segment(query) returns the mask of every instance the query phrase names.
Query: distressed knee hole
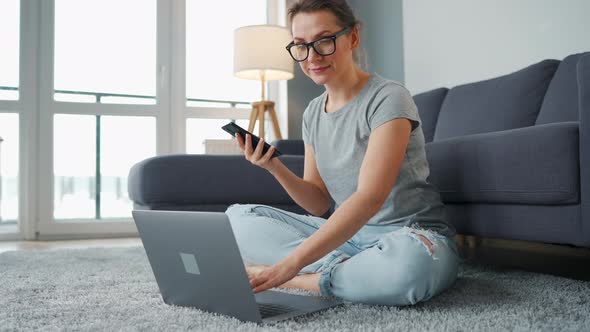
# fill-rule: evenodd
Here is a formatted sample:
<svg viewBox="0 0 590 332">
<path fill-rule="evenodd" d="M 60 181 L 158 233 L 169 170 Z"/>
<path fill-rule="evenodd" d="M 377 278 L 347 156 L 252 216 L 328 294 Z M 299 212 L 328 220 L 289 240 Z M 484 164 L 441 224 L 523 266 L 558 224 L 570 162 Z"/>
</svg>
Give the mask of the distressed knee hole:
<svg viewBox="0 0 590 332">
<path fill-rule="evenodd" d="M 433 259 L 437 259 L 434 255 L 434 248 L 435 246 L 433 242 L 428 238 L 422 234 L 419 234 L 413 231 L 412 230 L 409 234 L 410 236 L 420 242 L 425 248 L 429 254 L 429 255 L 433 257 Z"/>
</svg>

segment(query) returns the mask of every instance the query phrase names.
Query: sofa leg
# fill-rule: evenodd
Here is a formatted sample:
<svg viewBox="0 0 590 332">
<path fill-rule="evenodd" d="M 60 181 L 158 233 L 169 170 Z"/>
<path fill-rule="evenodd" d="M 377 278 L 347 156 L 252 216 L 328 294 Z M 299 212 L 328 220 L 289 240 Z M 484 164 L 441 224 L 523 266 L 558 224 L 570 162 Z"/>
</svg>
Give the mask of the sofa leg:
<svg viewBox="0 0 590 332">
<path fill-rule="evenodd" d="M 456 234 L 454 238 L 455 241 L 459 250 L 459 253 L 462 258 L 468 260 L 472 259 L 482 240 L 477 237 L 472 235 Z"/>
<path fill-rule="evenodd" d="M 472 249 L 474 249 L 478 247 L 480 243 L 480 239 L 475 236 L 471 235 L 456 234 L 454 239 L 457 246 Z"/>
<path fill-rule="evenodd" d="M 457 234 L 454 236 L 454 240 L 456 244 L 459 251 L 459 254 L 461 258 L 464 258 L 465 256 L 466 251 L 465 246 L 465 235 L 461 234 Z"/>
<path fill-rule="evenodd" d="M 477 237 L 472 235 L 467 235 L 465 240 L 469 249 L 474 249 L 478 247 L 478 242 L 479 242 Z"/>
<path fill-rule="evenodd" d="M 465 244 L 465 236 L 461 234 L 457 234 L 454 236 L 454 240 L 457 245 L 457 246 L 462 248 Z"/>
</svg>

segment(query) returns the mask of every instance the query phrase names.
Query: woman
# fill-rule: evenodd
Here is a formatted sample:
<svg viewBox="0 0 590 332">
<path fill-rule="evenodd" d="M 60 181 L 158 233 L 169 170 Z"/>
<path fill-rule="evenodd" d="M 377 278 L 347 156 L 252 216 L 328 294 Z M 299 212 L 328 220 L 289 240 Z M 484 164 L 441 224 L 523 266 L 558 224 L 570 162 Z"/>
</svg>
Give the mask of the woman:
<svg viewBox="0 0 590 332">
<path fill-rule="evenodd" d="M 407 305 L 426 300 L 450 287 L 456 278 L 459 260 L 454 239 L 455 229 L 444 220 L 444 211 L 440 196 L 426 180 L 429 173 L 424 146 L 424 138 L 417 109 L 409 92 L 401 84 L 364 71 L 354 62 L 354 52 L 359 46 L 359 23 L 345 1 L 302 0 L 294 4 L 288 12 L 294 41 L 287 46 L 288 51 L 306 75 L 316 83 L 325 87 L 325 92 L 310 102 L 303 116 L 303 139 L 305 147 L 304 179 L 295 175 L 277 158 L 271 158 L 274 148 L 262 155 L 262 141 L 254 148 L 249 136 L 236 138 L 248 161 L 267 170 L 275 177 L 297 204 L 312 214 L 301 215 L 264 205 L 250 204 L 233 204 L 226 210 L 247 268 L 251 286 L 255 293 L 274 287 L 300 288 L 354 302 L 391 305 Z M 335 212 L 326 220 L 320 217 L 330 208 L 332 199 L 336 204 Z"/>
</svg>

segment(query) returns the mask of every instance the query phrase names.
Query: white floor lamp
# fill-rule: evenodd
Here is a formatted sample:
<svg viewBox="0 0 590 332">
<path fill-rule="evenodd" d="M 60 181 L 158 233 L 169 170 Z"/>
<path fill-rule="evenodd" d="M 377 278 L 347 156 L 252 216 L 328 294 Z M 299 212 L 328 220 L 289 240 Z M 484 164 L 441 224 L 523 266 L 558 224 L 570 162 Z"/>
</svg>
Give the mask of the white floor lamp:
<svg viewBox="0 0 590 332">
<path fill-rule="evenodd" d="M 276 139 L 282 139 L 273 101 L 265 100 L 265 82 L 272 80 L 288 80 L 294 78 L 294 63 L 285 48 L 292 40 L 291 34 L 287 28 L 276 25 L 253 25 L 238 28 L 234 32 L 234 76 L 244 79 L 260 80 L 262 88 L 261 100 L 252 103 L 252 111 L 249 124 L 248 131 L 253 132 L 256 121 L 259 121 L 259 136 L 264 138 L 264 116 L 267 111 L 271 119 Z"/>
</svg>

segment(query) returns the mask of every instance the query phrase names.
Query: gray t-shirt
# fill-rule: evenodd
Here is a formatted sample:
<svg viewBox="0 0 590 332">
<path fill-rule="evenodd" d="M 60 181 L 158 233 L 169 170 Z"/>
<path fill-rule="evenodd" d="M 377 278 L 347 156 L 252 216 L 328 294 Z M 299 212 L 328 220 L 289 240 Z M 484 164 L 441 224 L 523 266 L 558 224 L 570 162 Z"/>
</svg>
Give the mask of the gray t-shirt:
<svg viewBox="0 0 590 332">
<path fill-rule="evenodd" d="M 405 156 L 395 184 L 380 210 L 366 224 L 398 224 L 402 226 L 415 226 L 427 228 L 450 237 L 455 234 L 455 229 L 445 220 L 444 207 L 439 194 L 427 180 L 429 168 L 425 152 L 425 141 L 417 108 L 408 90 L 398 82 L 385 79 L 376 74 L 372 74 L 367 83 L 351 101 L 339 110 L 329 113 L 325 112 L 326 92 L 311 101 L 303 114 L 302 136 L 305 144 L 309 144 L 313 147 L 319 173 L 335 203 L 337 208 L 356 191 L 360 169 L 368 144 L 369 134 L 383 123 L 398 118 L 406 118 L 411 121 L 412 129 Z"/>
</svg>

